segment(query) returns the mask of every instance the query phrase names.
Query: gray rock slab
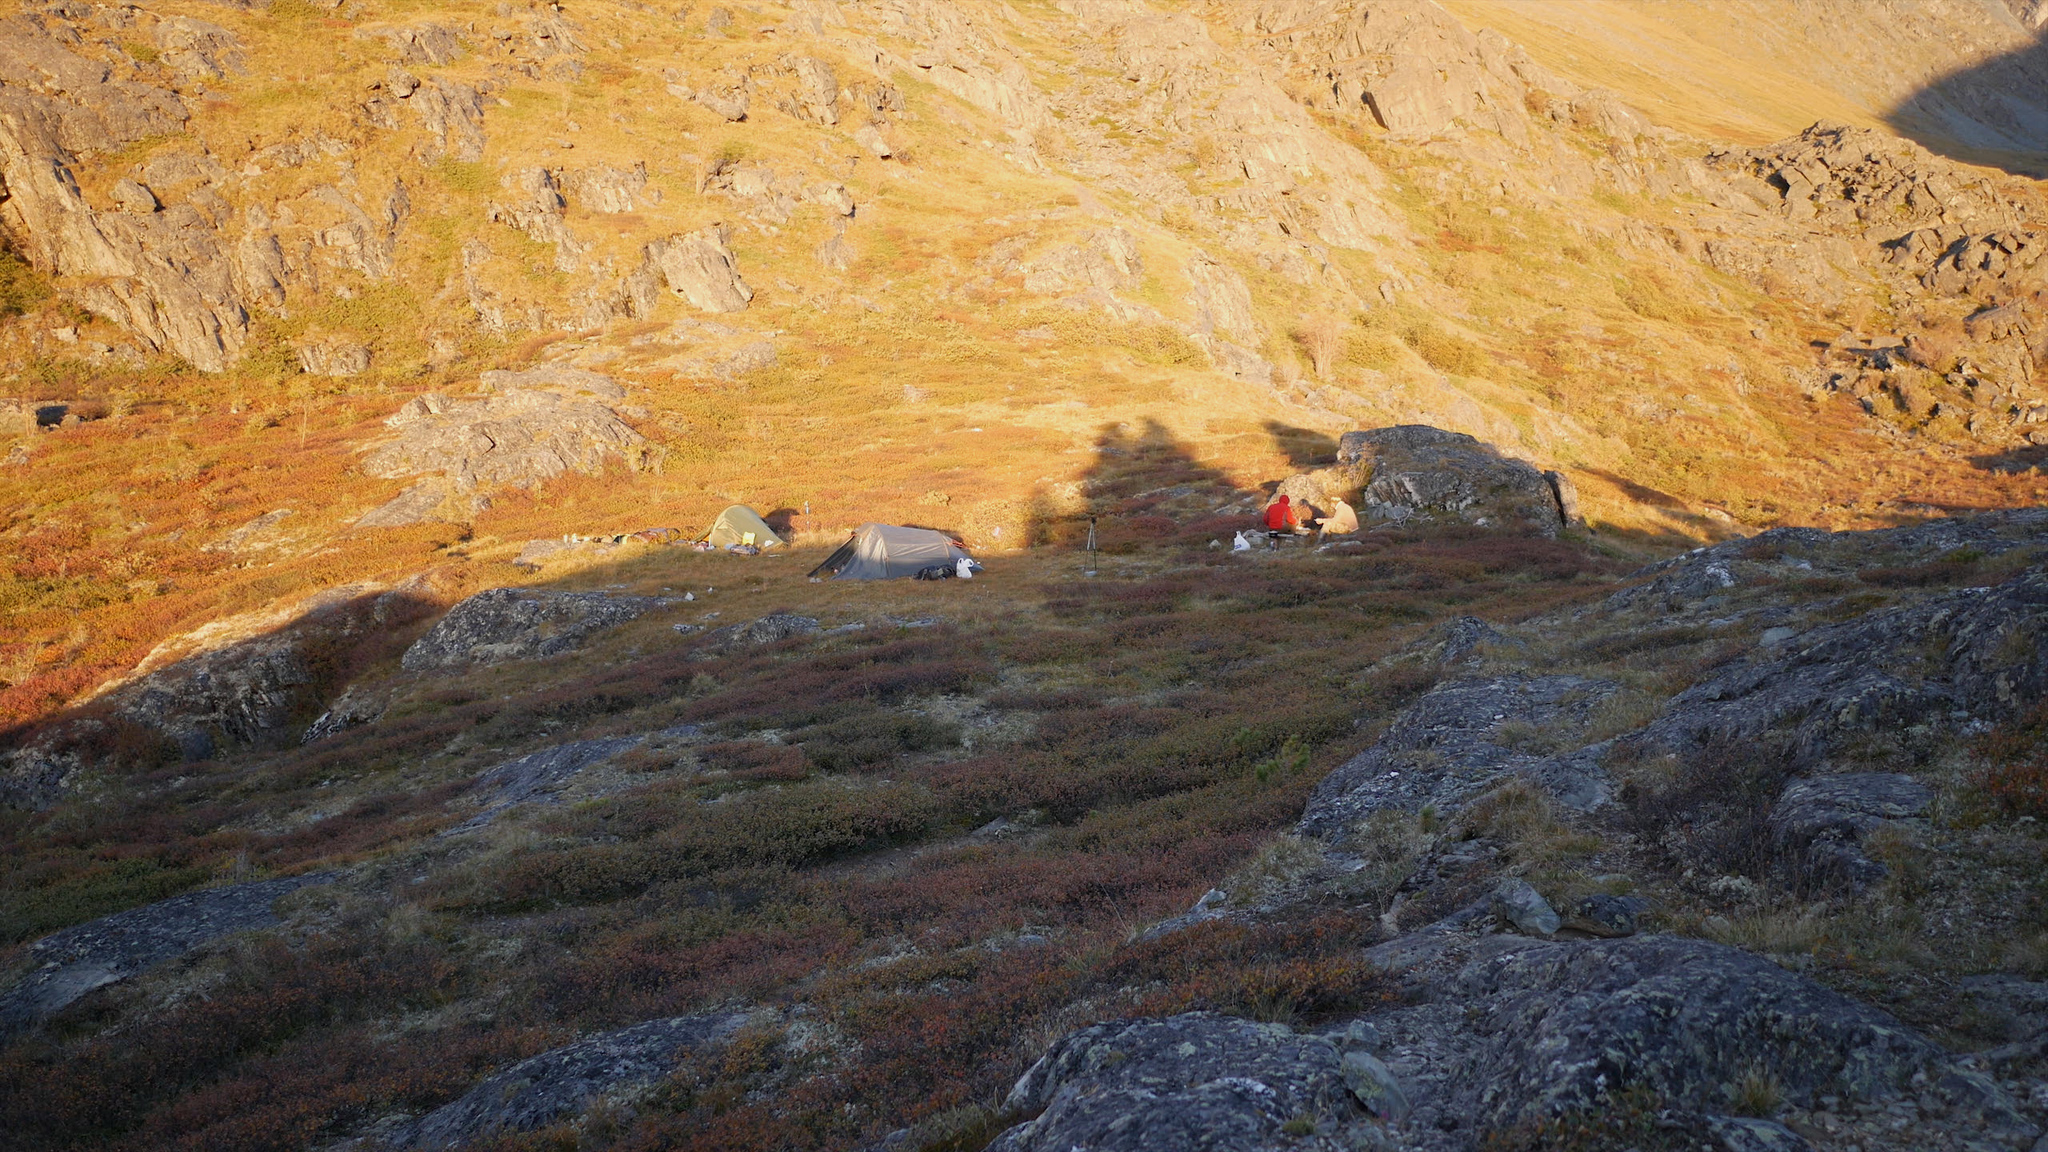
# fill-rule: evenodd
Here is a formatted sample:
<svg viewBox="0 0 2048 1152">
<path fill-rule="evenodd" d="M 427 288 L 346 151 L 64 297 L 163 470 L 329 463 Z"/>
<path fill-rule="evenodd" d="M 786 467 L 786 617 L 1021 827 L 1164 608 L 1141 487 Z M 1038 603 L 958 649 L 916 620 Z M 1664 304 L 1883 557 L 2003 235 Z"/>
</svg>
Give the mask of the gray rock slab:
<svg viewBox="0 0 2048 1152">
<path fill-rule="evenodd" d="M 820 630 L 819 621 L 814 618 L 790 613 L 774 613 L 749 622 L 726 626 L 707 633 L 702 640 L 702 646 L 693 654 L 707 658 L 748 647 L 761 646 L 798 636 L 817 634 Z"/>
<path fill-rule="evenodd" d="M 1831 885 L 1846 884 L 1857 889 L 1884 878 L 1888 868 L 1864 854 L 1863 844 L 1868 834 L 1888 824 L 1924 814 L 1932 798 L 1932 790 L 1911 776 L 1894 773 L 1852 773 L 1795 779 L 1788 784 L 1768 818 L 1779 847 L 1797 855 L 1806 884 Z"/>
<path fill-rule="evenodd" d="M 1003 1133 L 990 1147 L 991 1152 L 1063 1152 L 1080 1147 L 1095 1152 L 1176 1152 L 1183 1149 L 1262 1149 L 1300 1143 L 1281 1128 L 1297 1117 L 1311 1117 L 1321 1129 L 1361 1133 L 1376 1121 L 1351 1091 L 1337 1042 L 1280 1026 L 1198 1012 L 1167 1018 L 1092 1025 L 1058 1041 L 1018 1082 L 1006 1101 L 1009 1111 L 1035 1113 L 1037 1118 Z"/>
<path fill-rule="evenodd" d="M 471 792 L 482 799 L 482 810 L 468 820 L 441 833 L 445 837 L 476 831 L 495 821 L 497 817 L 515 805 L 552 798 L 552 794 L 581 771 L 642 743 L 639 736 L 573 742 L 541 750 L 494 767 L 481 774 Z"/>
<path fill-rule="evenodd" d="M 458 603 L 405 653 L 400 662 L 407 671 L 425 671 L 552 656 L 579 648 L 588 637 L 679 601 L 656 597 L 611 596 L 600 592 L 549 591 L 507 587 L 480 592 Z"/>
<path fill-rule="evenodd" d="M 1625 739 L 1653 750 L 1684 750 L 1712 740 L 1751 741 L 1776 732 L 1789 737 L 1795 763 L 1806 767 L 1822 763 L 1846 739 L 1881 730 L 1895 731 L 1925 722 L 2004 718 L 2048 694 L 2048 566 L 2036 566 L 1994 587 L 1963 589 L 1810 630 L 1785 646 L 1752 652 L 1675 697 L 1646 729 Z"/>
<path fill-rule="evenodd" d="M 1574 807 L 1593 807 L 1607 799 L 1606 775 L 1586 749 L 1562 756 L 1538 754 L 1508 746 L 1510 724 L 1529 730 L 1581 729 L 1597 705 L 1617 689 L 1611 682 L 1573 676 L 1514 676 L 1453 681 L 1430 690 L 1399 715 L 1379 742 L 1334 770 L 1314 791 L 1298 828 L 1303 835 L 1340 839 L 1346 827 L 1384 809 L 1416 812 L 1429 806 L 1446 815 L 1485 789 L 1514 774 L 1528 777 Z"/>
<path fill-rule="evenodd" d="M 719 1051 L 748 1020 L 745 1013 L 714 1013 L 655 1020 L 596 1036 L 530 1057 L 478 1083 L 465 1095 L 427 1115 L 400 1147 L 424 1149 L 453 1149 L 490 1134 L 524 1132 L 576 1116 L 598 1098 L 664 1078 L 690 1056 Z"/>
<path fill-rule="evenodd" d="M 1376 947 L 1368 956 L 1396 960 L 1389 972 L 1406 983 L 1408 1003 L 1319 1034 L 1201 1014 L 1096 1025 L 1063 1037 L 1017 1084 L 1007 1102 L 1012 1111 L 1041 1113 L 991 1145 L 1006 1152 L 1143 1149 L 1148 1152 L 1304 1146 L 1280 1127 L 1293 1117 L 1309 1117 L 1334 1146 L 1392 1147 L 1418 1152 L 1472 1152 L 1488 1135 L 1560 1113 L 1598 1110 L 1608 1092 L 1640 1086 L 1660 1095 L 1679 1122 L 1741 1150 L 1792 1148 L 1770 1122 L 1722 1117 L 1727 1086 L 1755 1069 L 1775 1078 L 1794 1105 L 1811 1107 L 1822 1094 L 1863 1102 L 1895 1099 L 1923 1072 L 1953 1106 L 1941 1123 L 2020 1136 L 2032 1130 L 2002 1091 L 1890 1016 L 1745 952 L 1709 942 L 1664 936 L 1569 942 L 1483 934 L 1486 916 L 1470 908 L 1456 920 Z M 1380 1104 L 1362 1124 L 1365 1099 Z"/>
<path fill-rule="evenodd" d="M 33 943 L 27 952 L 35 968 L 0 994 L 0 1036 L 19 1031 L 63 1009 L 96 988 L 119 982 L 218 938 L 234 933 L 270 928 L 279 922 L 271 907 L 279 897 L 302 888 L 333 883 L 341 873 L 328 871 L 186 893 L 59 931 Z"/>
</svg>

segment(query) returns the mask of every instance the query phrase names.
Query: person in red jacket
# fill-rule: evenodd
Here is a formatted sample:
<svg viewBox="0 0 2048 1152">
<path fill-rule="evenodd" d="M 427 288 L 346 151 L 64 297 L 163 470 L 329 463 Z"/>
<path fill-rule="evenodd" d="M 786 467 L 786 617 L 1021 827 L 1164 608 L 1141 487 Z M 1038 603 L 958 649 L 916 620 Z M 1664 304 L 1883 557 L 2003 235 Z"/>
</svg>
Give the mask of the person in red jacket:
<svg viewBox="0 0 2048 1152">
<path fill-rule="evenodd" d="M 1289 496 L 1283 494 L 1265 510 L 1264 517 L 1265 526 L 1270 532 L 1293 533 L 1299 531 Z"/>
</svg>

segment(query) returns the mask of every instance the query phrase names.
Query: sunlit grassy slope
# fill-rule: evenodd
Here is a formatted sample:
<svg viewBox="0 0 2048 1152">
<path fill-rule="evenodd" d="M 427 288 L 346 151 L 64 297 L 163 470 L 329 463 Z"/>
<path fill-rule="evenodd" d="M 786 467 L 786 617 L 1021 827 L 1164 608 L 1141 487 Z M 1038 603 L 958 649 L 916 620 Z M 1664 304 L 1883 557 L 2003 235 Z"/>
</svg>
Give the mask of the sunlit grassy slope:
<svg viewBox="0 0 2048 1152">
<path fill-rule="evenodd" d="M 1576 478 L 1595 526 L 1621 546 L 1653 550 L 1784 522 L 1848 526 L 1898 519 L 1899 503 L 1971 508 L 2041 500 L 2041 478 L 1978 469 L 1957 430 L 1934 421 L 1906 451 L 1846 406 L 1808 402 L 1786 375 L 1812 369 L 1811 340 L 1888 317 L 1879 301 L 1831 313 L 1747 286 L 1630 238 L 1684 224 L 1694 206 L 1613 193 L 1561 200 L 1533 173 L 1488 188 L 1490 153 L 1393 143 L 1357 119 L 1320 118 L 1329 148 L 1353 150 L 1386 178 L 1375 194 L 1394 230 L 1359 248 L 1325 248 L 1331 269 L 1306 282 L 1278 273 L 1240 240 L 1282 231 L 1237 209 L 1189 209 L 1260 189 L 1204 135 L 1162 129 L 1150 89 L 1129 85 L 1101 39 L 1053 4 L 957 9 L 1018 55 L 1050 117 L 1025 146 L 996 116 L 896 67 L 905 110 L 889 124 L 897 156 L 878 160 L 850 140 L 851 118 L 830 129 L 778 110 L 773 78 L 735 125 L 669 93 L 669 72 L 698 85 L 754 67 L 765 78 L 794 45 L 829 61 L 847 85 L 877 82 L 861 38 L 796 36 L 794 8 L 740 6 L 717 35 L 707 16 L 606 5 L 572 11 L 580 73 L 508 71 L 484 44 L 504 18 L 494 5 L 393 0 L 347 18 L 296 2 L 248 12 L 180 2 L 162 9 L 230 25 L 246 44 L 249 72 L 209 83 L 186 136 L 154 139 L 80 165 L 90 199 L 148 158 L 202 143 L 232 169 L 278 141 L 329 139 L 347 145 L 234 181 L 238 201 L 307 206 L 304 190 L 329 183 L 370 204 L 402 181 L 410 207 L 387 279 L 340 272 L 255 321 L 243 366 L 213 378 L 164 362 L 139 371 L 87 364 L 35 332 L 62 321 L 112 341 L 118 331 L 52 304 L 8 330 L 20 368 L 1 392 L 104 400 L 116 417 L 21 439 L 29 463 L 0 467 L 1 718 L 34 718 L 122 670 L 166 637 L 241 610 L 350 580 L 396 580 L 431 567 L 444 594 L 525 577 L 503 564 L 530 538 L 704 524 L 726 502 L 811 511 L 799 527 L 829 537 L 867 519 L 939 524 L 996 553 L 1044 538 L 1047 518 L 1147 512 L 1089 485 L 1125 441 L 1162 437 L 1218 480 L 1216 507 L 1285 476 L 1349 428 L 1418 421 L 1471 432 Z M 374 532 L 349 527 L 406 483 L 362 476 L 354 461 L 409 395 L 472 389 L 482 369 L 580 363 L 624 382 L 636 427 L 661 449 L 659 468 L 508 490 L 471 523 Z M 1663 123 L 1719 140 L 1762 142 L 1827 115 L 1868 123 L 1869 97 L 1790 63 L 1799 40 L 1771 41 L 1759 13 L 1732 39 L 1705 6 L 1462 4 L 1460 18 L 1499 27 L 1568 76 L 1616 87 Z M 777 347 L 775 365 L 722 380 L 701 367 L 718 347 L 667 342 L 676 323 L 706 319 L 670 297 L 646 320 L 577 327 L 568 300 L 614 283 L 647 241 L 726 221 L 753 304 L 718 321 Z M 391 67 L 374 29 L 426 18 L 462 29 L 472 46 L 447 65 L 414 70 L 485 86 L 487 146 L 482 161 L 421 160 L 419 131 L 371 132 L 352 110 Z M 566 216 L 583 271 L 560 272 L 555 249 L 485 217 L 518 167 L 647 164 L 651 196 L 629 213 L 603 216 L 572 197 Z M 1027 291 L 1000 254 L 1034 256 L 1108 226 L 1131 232 L 1144 267 L 1123 298 L 1155 313 L 1124 321 Z M 1193 314 L 1185 266 L 1202 252 L 1245 279 L 1273 385 L 1231 379 L 1184 335 Z M 856 203 L 845 270 L 822 267 L 814 253 L 839 225 L 822 204 L 800 200 L 780 223 L 702 182 L 721 159 L 768 167 L 795 184 L 843 183 Z M 363 340 L 376 355 L 368 375 L 336 380 L 296 374 L 295 344 L 329 332 Z M 473 266 L 509 314 L 549 308 L 547 322 L 494 332 L 476 322 L 466 285 L 473 241 L 489 249 Z M 289 507 L 270 549 L 205 551 L 241 523 Z M 1319 377 L 1298 336 L 1319 315 L 1343 326 L 1343 350 Z M 919 51 L 907 33 L 864 30 L 901 59 Z M 1567 132 L 1558 145 L 1600 159 L 1600 142 Z M 1232 43 L 1226 9 L 1203 9 L 1219 42 Z M 1387 300 L 1374 288 L 1392 276 L 1410 286 Z"/>
</svg>

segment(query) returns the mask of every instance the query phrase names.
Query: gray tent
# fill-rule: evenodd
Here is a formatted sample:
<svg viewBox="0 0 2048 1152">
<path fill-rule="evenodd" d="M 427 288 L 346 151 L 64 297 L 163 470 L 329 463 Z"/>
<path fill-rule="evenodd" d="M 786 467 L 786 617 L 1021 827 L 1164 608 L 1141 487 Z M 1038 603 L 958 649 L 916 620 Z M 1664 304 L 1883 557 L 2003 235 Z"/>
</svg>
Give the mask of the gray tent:
<svg viewBox="0 0 2048 1152">
<path fill-rule="evenodd" d="M 945 534 L 934 530 L 871 523 L 859 526 L 852 537 L 810 574 L 815 577 L 831 576 L 836 579 L 882 579 L 914 576 L 921 569 L 932 565 L 953 563 L 970 556 L 964 548 Z"/>
<path fill-rule="evenodd" d="M 747 542 L 744 535 L 751 532 L 754 536 L 752 543 L 763 548 L 779 545 L 784 543 L 761 517 L 745 505 L 730 506 L 721 513 L 703 538 L 719 548 Z"/>
</svg>

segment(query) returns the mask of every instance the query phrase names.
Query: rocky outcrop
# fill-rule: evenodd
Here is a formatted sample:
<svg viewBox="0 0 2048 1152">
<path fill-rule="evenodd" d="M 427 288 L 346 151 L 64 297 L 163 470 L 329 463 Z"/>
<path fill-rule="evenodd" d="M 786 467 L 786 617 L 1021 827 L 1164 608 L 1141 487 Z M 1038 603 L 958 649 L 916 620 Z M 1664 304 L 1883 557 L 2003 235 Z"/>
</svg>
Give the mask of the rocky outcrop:
<svg viewBox="0 0 2048 1152">
<path fill-rule="evenodd" d="M 30 944 L 26 954 L 32 969 L 0 993 L 0 1037 L 20 1031 L 62 1010 L 95 989 L 124 980 L 226 935 L 272 927 L 280 922 L 272 907 L 278 898 L 302 888 L 333 883 L 341 874 L 330 871 L 204 890 L 170 898 L 60 931 Z"/>
<path fill-rule="evenodd" d="M 615 596 L 592 592 L 563 592 L 497 587 L 462 600 L 406 651 L 400 662 L 407 671 L 457 669 L 518 659 L 537 659 L 574 651 L 595 633 L 624 623 L 677 602 L 662 598 Z"/>
<path fill-rule="evenodd" d="M 573 742 L 532 753 L 491 768 L 478 777 L 472 791 L 482 809 L 476 815 L 441 833 L 444 837 L 476 831 L 492 823 L 504 810 L 548 796 L 584 769 L 640 744 L 640 737 L 627 737 Z"/>
<path fill-rule="evenodd" d="M 567 169 L 560 176 L 561 184 L 582 208 L 599 213 L 613 214 L 632 212 L 646 204 L 660 203 L 660 190 L 650 190 L 646 165 L 642 162 L 625 169 L 602 163 L 590 167 Z"/>
<path fill-rule="evenodd" d="M 1796 779 L 1790 782 L 1769 815 L 1769 823 L 1780 844 L 1804 855 L 1797 868 L 1806 876 L 1862 885 L 1883 878 L 1888 870 L 1863 852 L 1864 839 L 1871 833 L 1896 822 L 1924 815 L 1933 797 L 1932 789 L 1910 776 L 1898 773 L 1846 773 L 1837 775 Z"/>
<path fill-rule="evenodd" d="M 18 746 L 0 755 L 0 803 L 41 809 L 90 784 L 116 747 L 140 733 L 165 742 L 187 759 L 205 759 L 229 748 L 280 745 L 321 706 L 322 696 L 336 687 L 323 662 L 327 653 L 359 644 L 418 619 L 427 610 L 423 583 L 409 582 L 394 588 L 375 585 L 344 585 L 296 602 L 228 617 L 158 644 L 130 673 L 81 698 L 76 709 L 29 732 Z"/>
<path fill-rule="evenodd" d="M 1305 0 L 1249 5 L 1238 20 L 1242 29 L 1295 62 L 1311 92 L 1310 102 L 1329 111 L 1369 114 L 1376 124 L 1398 139 L 1422 140 L 1459 122 L 1493 131 L 1512 141 L 1527 142 L 1530 132 L 1528 108 L 1545 100 L 1564 101 L 1563 117 L 1572 116 L 1571 98 L 1581 95 L 1577 87 L 1537 65 L 1527 54 L 1492 31 L 1470 33 L 1436 3 L 1414 0 L 1345 6 Z M 1593 106 L 1588 118 L 1602 123 Z"/>
<path fill-rule="evenodd" d="M 1110 292 L 1135 288 L 1143 276 L 1143 265 L 1135 237 L 1121 227 L 1093 231 L 1075 243 L 1054 248 L 1019 266 L 1025 290 L 1036 293 L 1054 295 L 1080 291 L 1093 286 Z"/>
<path fill-rule="evenodd" d="M 1565 491 L 1528 463 L 1501 455 L 1498 450 L 1468 435 L 1417 425 L 1345 433 L 1339 444 L 1339 464 L 1356 468 L 1364 479 L 1359 510 L 1363 519 L 1400 523 L 1449 522 L 1555 537 L 1570 522 L 1561 503 Z M 1572 492 L 1572 510 L 1576 512 L 1576 493 Z"/>
<path fill-rule="evenodd" d="M 692 233 L 678 235 L 648 245 L 646 257 L 660 272 L 670 289 L 700 311 L 715 313 L 744 311 L 754 293 L 739 276 L 736 259 L 729 247 L 729 230 L 723 225 L 714 225 Z"/>
<path fill-rule="evenodd" d="M 709 658 L 750 647 L 756 647 L 800 636 L 817 634 L 820 629 L 819 621 L 814 618 L 791 613 L 774 613 L 750 622 L 726 626 L 705 634 L 693 657 Z"/>
<path fill-rule="evenodd" d="M 472 85 L 452 78 L 436 76 L 423 80 L 402 68 L 393 65 L 385 79 L 372 86 L 373 96 L 360 107 L 361 118 L 376 127 L 394 131 L 413 121 L 424 131 L 413 153 L 427 164 L 446 158 L 469 163 L 481 159 L 486 144 L 483 93 Z"/>
<path fill-rule="evenodd" d="M 356 376 L 368 371 L 372 361 L 372 352 L 369 347 L 356 341 L 343 338 L 327 338 L 306 343 L 297 349 L 301 369 L 308 374 L 335 377 Z"/>
<path fill-rule="evenodd" d="M 1075 1147 L 1111 1152 L 1170 1152 L 1177 1149 L 1278 1147 L 1286 1140 L 1283 1127 L 1302 1118 L 1338 1146 L 1367 1146 L 1378 1124 L 1351 1087 L 1370 1075 L 1344 1062 L 1344 1054 L 1331 1038 L 1274 1025 L 1197 1013 L 1168 1018 L 1095 1025 L 1062 1038 L 1018 1081 L 1005 1102 L 1006 1111 L 1035 1116 L 990 1144 L 991 1152 L 1062 1152 Z"/>
<path fill-rule="evenodd" d="M 1317 786 L 1298 827 L 1303 834 L 1327 838 L 1341 845 L 1347 829 L 1384 810 L 1418 813 L 1426 806 L 1445 816 L 1461 808 L 1466 800 L 1515 776 L 1534 782 L 1570 808 L 1590 809 L 1608 800 L 1608 780 L 1595 752 L 1541 755 L 1514 747 L 1506 734 L 1538 728 L 1554 733 L 1582 731 L 1597 706 L 1617 689 L 1612 683 L 1575 676 L 1515 677 L 1458 680 L 1432 689 L 1399 715 L 1380 741 L 1336 769 Z"/>
<path fill-rule="evenodd" d="M 432 1112 L 394 1144 L 401 1148 L 454 1149 L 491 1135 L 513 1135 L 575 1117 L 606 1096 L 641 1087 L 668 1076 L 687 1060 L 715 1057 L 748 1020 L 746 1013 L 714 1013 L 652 1021 L 585 1039 L 526 1059 L 479 1083 L 464 1096 Z"/>
<path fill-rule="evenodd" d="M 151 349 L 175 353 L 202 370 L 219 371 L 237 357 L 247 335 L 248 315 L 235 283 L 235 269 L 212 221 L 189 203 L 156 212 L 153 193 L 131 180 L 122 185 L 111 211 L 89 204 L 74 173 L 80 156 L 105 153 L 144 138 L 180 133 L 190 114 L 181 98 L 158 87 L 115 77 L 108 65 L 69 50 L 43 18 L 20 14 L 0 23 L 0 190 L 0 231 L 40 272 L 83 279 L 79 298 L 94 312 L 124 327 Z M 167 30 L 177 60 L 197 68 L 209 59 L 234 58 L 218 39 L 225 31 L 190 20 Z"/>
<path fill-rule="evenodd" d="M 2038 1134 L 1995 1082 L 1962 1066 L 1893 1018 L 1745 952 L 1708 942 L 1659 936 L 1588 942 L 1542 942 L 1480 930 L 1428 930 L 1381 944 L 1367 953 L 1402 983 L 1407 1006 L 1373 1013 L 1323 1033 L 1198 1014 L 1096 1025 L 1063 1038 L 1019 1080 L 1006 1103 L 1011 1112 L 1037 1115 L 990 1145 L 1005 1152 L 1053 1152 L 1073 1147 L 1171 1152 L 1182 1149 L 1287 1147 L 1310 1136 L 1337 1146 L 1464 1152 L 1538 1122 L 1601 1114 L 1627 1091 L 1652 1094 L 1663 1126 L 1717 1136 L 1721 1149 L 1805 1146 L 1775 1122 L 1728 1117 L 1730 1086 L 1746 1075 L 1769 1080 L 1793 1103 L 1813 1108 L 1819 1100 L 1894 1101 L 1911 1092 L 1896 1128 L 1920 1134 L 1966 1129 L 2014 1148 Z M 1769 1136 L 1779 1144 L 1741 1143 Z"/>
<path fill-rule="evenodd" d="M 1599 1111 L 1615 1092 L 1640 1088 L 1701 1125 L 1727 1105 L 1729 1086 L 1746 1074 L 1770 1079 L 1790 1102 L 1812 1108 L 1824 1094 L 1855 1101 L 1893 1099 L 1931 1080 L 1939 1086 L 1926 1093 L 1935 1124 L 1962 1122 L 2016 1136 L 2031 1129 L 1998 1086 L 1952 1062 L 1940 1049 L 1887 1015 L 1743 951 L 1703 941 L 1649 935 L 1609 941 L 1540 943 L 1512 935 L 1419 934 L 1370 949 L 1422 1004 L 1367 1018 L 1385 1042 L 1383 1058 L 1415 1106 L 1409 1125 L 1420 1147 L 1467 1148 L 1476 1137 L 1551 1117 Z"/>
<path fill-rule="evenodd" d="M 385 422 L 396 435 L 367 449 L 361 468 L 369 475 L 392 478 L 433 474 L 437 480 L 420 484 L 357 522 L 362 527 L 396 526 L 433 517 L 446 498 L 504 485 L 524 487 L 571 471 L 594 475 L 615 460 L 638 468 L 646 459 L 646 439 L 622 421 L 608 402 L 623 398 L 623 390 L 606 376 L 577 369 L 543 367 L 524 372 L 486 372 L 479 381 L 491 394 L 458 399 L 432 392 L 412 399 Z"/>
<path fill-rule="evenodd" d="M 1993 587 L 1965 589 L 1808 630 L 1788 642 L 1737 659 L 1670 700 L 1658 720 L 1625 740 L 1633 751 L 1693 749 L 1711 740 L 1782 744 L 1795 766 L 1822 767 L 1846 744 L 1874 731 L 1905 733 L 1930 721 L 1948 727 L 1971 719 L 2002 720 L 2048 694 L 2048 567 L 2034 566 Z"/>
</svg>

